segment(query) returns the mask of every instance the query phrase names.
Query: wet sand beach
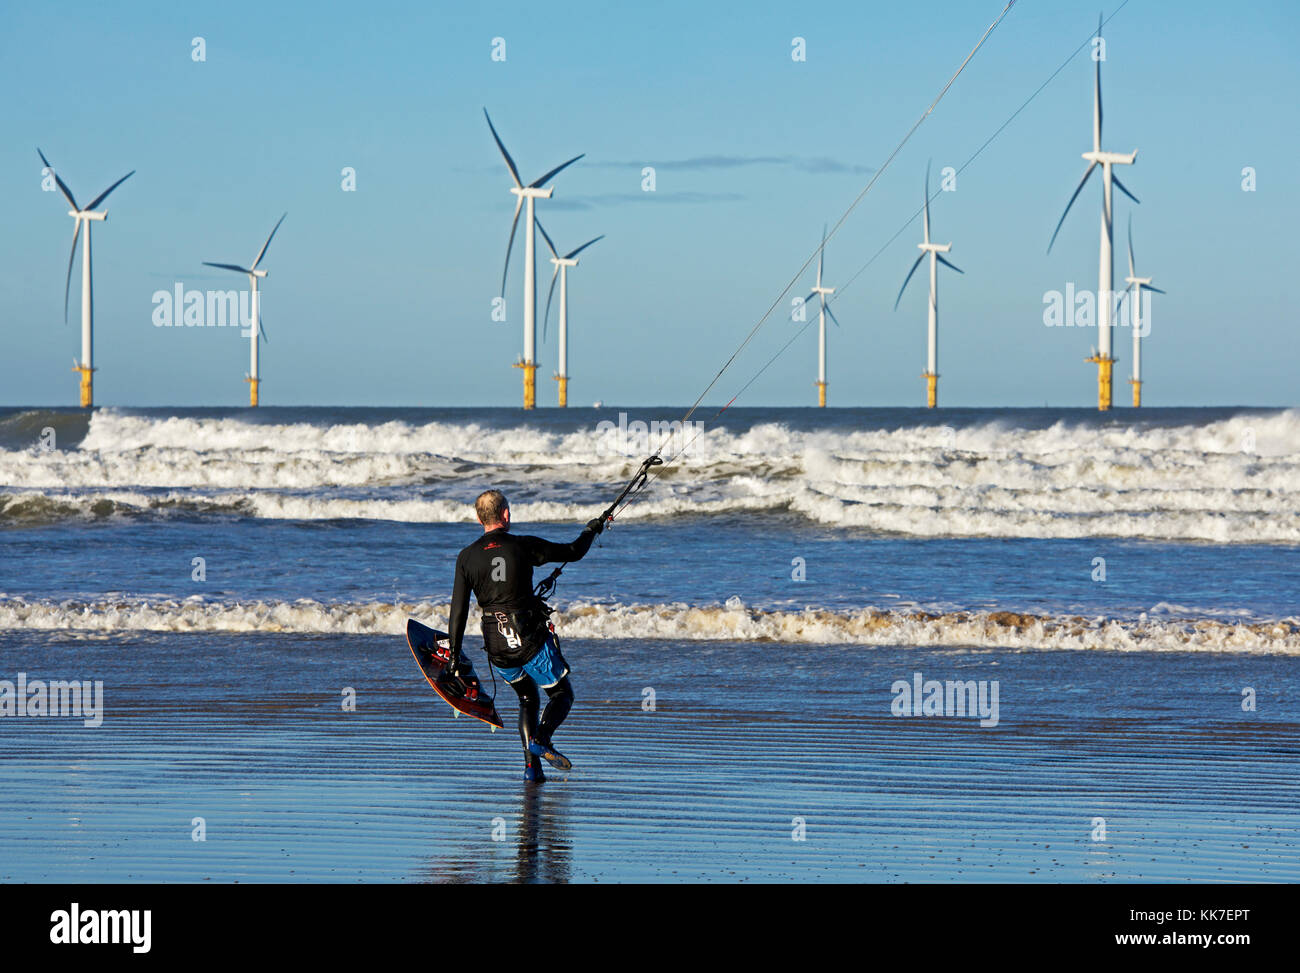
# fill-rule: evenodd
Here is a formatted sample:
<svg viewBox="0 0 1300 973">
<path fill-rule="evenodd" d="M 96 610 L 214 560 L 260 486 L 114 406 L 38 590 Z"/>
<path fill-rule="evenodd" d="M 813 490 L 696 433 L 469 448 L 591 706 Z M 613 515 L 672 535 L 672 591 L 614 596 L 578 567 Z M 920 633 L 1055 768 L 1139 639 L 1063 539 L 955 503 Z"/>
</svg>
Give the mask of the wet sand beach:
<svg viewBox="0 0 1300 973">
<path fill-rule="evenodd" d="M 150 637 L 0 632 L 0 678 L 103 680 L 105 718 L 97 728 L 71 716 L 0 718 L 0 881 L 827 881 L 1300 881 L 1300 728 L 1294 705 L 1300 677 L 1287 657 L 1208 654 L 974 651 L 688 642 L 568 641 L 578 703 L 557 740 L 576 765 L 539 788 L 522 783 L 513 692 L 498 694 L 506 732 L 452 716 L 425 684 L 400 637 L 200 634 Z M 927 679 L 998 681 L 998 724 L 957 716 L 893 716 L 894 682 Z M 1256 691 L 1257 711 L 1242 712 L 1242 687 Z M 346 688 L 355 689 L 356 711 L 343 711 Z"/>
</svg>

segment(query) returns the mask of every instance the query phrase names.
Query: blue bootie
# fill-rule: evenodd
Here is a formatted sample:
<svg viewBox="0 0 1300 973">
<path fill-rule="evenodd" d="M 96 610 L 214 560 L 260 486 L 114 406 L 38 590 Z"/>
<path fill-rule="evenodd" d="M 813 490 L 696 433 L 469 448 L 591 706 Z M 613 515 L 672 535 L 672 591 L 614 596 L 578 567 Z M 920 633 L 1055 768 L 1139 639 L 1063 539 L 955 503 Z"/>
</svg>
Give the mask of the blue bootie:
<svg viewBox="0 0 1300 973">
<path fill-rule="evenodd" d="M 573 766 L 569 759 L 549 744 L 534 739 L 529 742 L 529 750 L 532 754 L 543 758 L 553 766 L 565 770 L 570 770 Z"/>
</svg>

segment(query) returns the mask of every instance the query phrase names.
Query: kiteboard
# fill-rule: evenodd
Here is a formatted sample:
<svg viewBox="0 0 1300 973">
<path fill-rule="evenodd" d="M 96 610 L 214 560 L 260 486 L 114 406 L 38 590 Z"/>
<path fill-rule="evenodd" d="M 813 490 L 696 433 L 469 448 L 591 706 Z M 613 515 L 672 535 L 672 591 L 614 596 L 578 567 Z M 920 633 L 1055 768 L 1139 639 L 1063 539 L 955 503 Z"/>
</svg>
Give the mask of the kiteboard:
<svg viewBox="0 0 1300 973">
<path fill-rule="evenodd" d="M 450 657 L 449 635 L 428 627 L 413 619 L 408 619 L 406 634 L 409 646 L 426 679 L 438 695 L 458 713 L 464 713 L 497 728 L 503 726 L 494 704 L 493 697 L 484 690 L 470 663 L 462 656 L 461 661 L 462 671 L 458 677 L 446 670 Z"/>
</svg>

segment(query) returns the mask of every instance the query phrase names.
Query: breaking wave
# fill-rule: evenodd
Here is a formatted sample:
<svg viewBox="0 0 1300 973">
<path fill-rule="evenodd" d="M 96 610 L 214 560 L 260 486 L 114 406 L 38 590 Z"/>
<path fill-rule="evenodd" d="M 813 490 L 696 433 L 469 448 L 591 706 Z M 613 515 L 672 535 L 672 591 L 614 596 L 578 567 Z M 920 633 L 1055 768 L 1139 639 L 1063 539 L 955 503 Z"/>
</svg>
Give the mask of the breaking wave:
<svg viewBox="0 0 1300 973">
<path fill-rule="evenodd" d="M 1300 410 L 1281 410 L 1178 423 L 1058 420 L 1032 428 L 1004 416 L 958 428 L 922 423 L 896 428 L 866 428 L 841 415 L 814 429 L 770 421 L 718 426 L 672 442 L 666 456 L 684 444 L 687 452 L 625 514 L 629 519 L 764 512 L 793 516 L 817 524 L 920 537 L 1124 537 L 1238 543 L 1300 544 Z M 93 414 L 74 448 L 41 449 L 35 440 L 44 418 L 28 412 L 0 420 L 0 527 L 82 518 L 229 515 L 274 519 L 374 519 L 421 523 L 467 522 L 473 517 L 465 503 L 485 482 L 517 491 L 516 519 L 546 522 L 588 517 L 592 498 L 625 480 L 648 449 L 619 429 L 538 424 L 495 425 L 477 421 L 263 422 L 227 417 L 155 417 L 104 410 Z M 59 417 L 64 426 L 86 419 Z"/>
<path fill-rule="evenodd" d="M 899 647 L 1006 648 L 1023 650 L 1190 651 L 1300 656 L 1300 617 L 1266 622 L 1227 621 L 1143 615 L 1127 620 L 1097 616 L 1028 614 L 1009 611 L 931 611 L 865 608 L 856 611 L 755 609 L 734 598 L 723 605 L 694 607 L 683 604 L 572 604 L 553 617 L 565 637 L 598 640 L 730 641 Z M 401 636 L 408 616 L 445 629 L 449 607 L 444 603 L 327 603 L 313 600 L 228 602 L 133 598 L 54 602 L 0 597 L 0 630 L 11 629 L 105 633 L 138 632 L 221 632 L 330 633 Z M 477 620 L 471 619 L 470 633 L 477 633 Z"/>
</svg>

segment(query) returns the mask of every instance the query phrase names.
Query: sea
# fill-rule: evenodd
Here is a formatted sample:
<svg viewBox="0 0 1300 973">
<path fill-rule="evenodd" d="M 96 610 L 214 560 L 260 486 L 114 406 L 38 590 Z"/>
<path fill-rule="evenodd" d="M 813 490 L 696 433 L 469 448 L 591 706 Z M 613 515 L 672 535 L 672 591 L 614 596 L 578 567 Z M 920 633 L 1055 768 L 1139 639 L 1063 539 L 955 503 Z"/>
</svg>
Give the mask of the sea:
<svg viewBox="0 0 1300 973">
<path fill-rule="evenodd" d="M 1231 408 L 1077 409 L 857 409 L 699 408 L 683 426 L 681 407 L 536 409 L 296 408 L 0 410 L 0 630 L 49 630 L 161 640 L 193 632 L 401 634 L 407 615 L 445 624 L 455 554 L 478 533 L 471 502 L 483 489 L 500 488 L 511 502 L 514 530 L 567 541 L 612 501 L 650 452 L 665 460 L 582 562 L 567 567 L 552 599 L 570 636 L 603 640 L 720 639 L 826 645 L 996 646 L 1030 651 L 1300 653 L 1300 410 Z"/>
</svg>

